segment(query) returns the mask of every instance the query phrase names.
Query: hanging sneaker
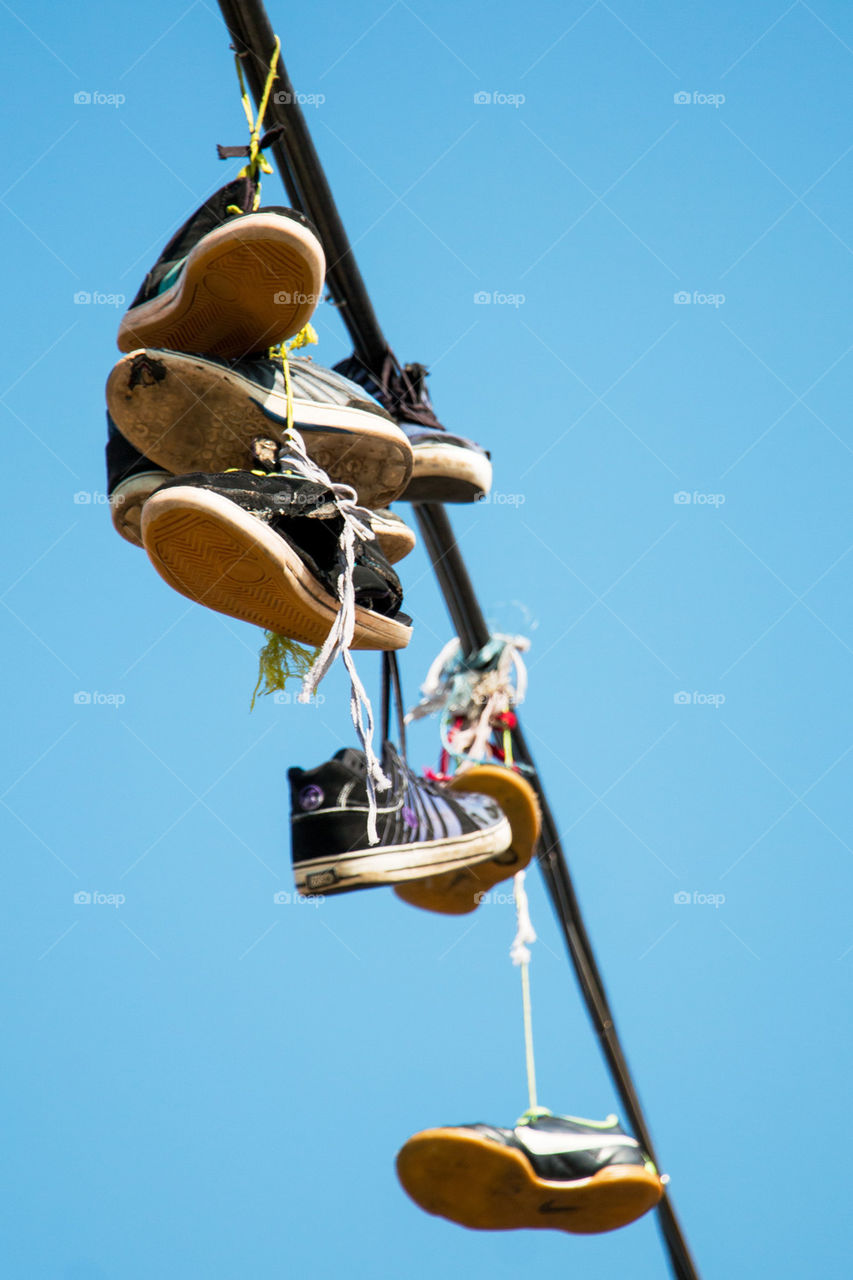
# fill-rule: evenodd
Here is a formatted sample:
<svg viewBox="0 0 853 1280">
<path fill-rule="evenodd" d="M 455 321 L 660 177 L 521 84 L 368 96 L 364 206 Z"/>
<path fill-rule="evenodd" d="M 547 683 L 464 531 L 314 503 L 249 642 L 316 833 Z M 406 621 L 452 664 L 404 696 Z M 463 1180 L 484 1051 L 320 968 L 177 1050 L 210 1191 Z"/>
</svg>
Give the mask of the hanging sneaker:
<svg viewBox="0 0 853 1280">
<path fill-rule="evenodd" d="M 481 500 L 491 489 L 492 471 L 489 454 L 476 443 L 448 432 L 437 419 L 426 389 L 427 370 L 420 364 L 407 365 L 400 374 L 391 356 L 387 357 L 381 379 L 374 377 L 356 355 L 335 365 L 336 371 L 356 382 L 370 393 L 394 418 L 409 438 L 413 451 L 413 469 L 410 482 L 401 496 L 403 500 L 412 502 L 461 503 Z"/>
<path fill-rule="evenodd" d="M 470 1228 L 493 1230 L 555 1228 L 577 1234 L 598 1233 L 625 1226 L 653 1208 L 663 1195 L 663 1181 L 636 1141 L 621 1129 L 614 1115 L 602 1123 L 553 1114 L 542 1108 L 522 1116 L 513 1130 L 478 1124 L 432 1129 L 417 1134 L 404 1145 L 397 1158 L 398 1176 L 405 1191 L 423 1210 Z"/>
<path fill-rule="evenodd" d="M 379 792 L 377 826 L 380 843 L 370 846 L 367 833 L 368 805 L 365 758 L 362 752 L 346 748 L 315 769 L 291 768 L 288 773 L 291 795 L 291 824 L 294 879 L 299 893 L 323 895 L 396 883 L 441 870 L 457 870 L 507 850 L 511 839 L 510 825 L 495 802 L 481 795 L 459 793 L 450 795 L 412 773 L 390 743 L 384 743 L 381 768 L 391 781 L 391 790 Z"/>
<path fill-rule="evenodd" d="M 106 447 L 107 489 L 112 523 L 117 532 L 131 544 L 142 547 L 141 517 L 143 504 L 163 482 L 171 478 L 170 473 L 158 467 L 142 455 L 121 435 L 111 417 L 107 413 L 108 439 Z"/>
<path fill-rule="evenodd" d="M 118 335 L 118 349 L 127 352 L 146 345 L 237 358 L 263 350 L 296 334 L 309 321 L 321 298 L 325 269 L 323 248 L 310 221 L 299 212 L 280 206 L 250 211 L 257 185 L 242 177 L 215 192 L 170 239 L 121 322 Z"/>
<path fill-rule="evenodd" d="M 147 457 L 174 474 L 251 467 L 251 442 L 260 435 L 284 439 L 287 421 L 287 400 L 282 361 L 265 357 L 235 361 L 225 361 L 163 350 L 144 350 L 126 356 L 116 364 L 107 381 L 107 402 L 111 415 L 126 438 Z M 353 486 L 363 507 L 385 508 L 406 488 L 412 469 L 412 445 L 391 417 L 355 384 L 304 357 L 289 358 L 295 428 L 302 435 L 309 455 L 335 481 Z"/>
<path fill-rule="evenodd" d="M 127 541 L 142 548 L 141 517 L 143 504 L 165 481 L 175 478 L 171 473 L 159 468 L 132 446 L 121 434 L 108 413 L 108 440 L 106 452 L 108 492 L 112 521 L 117 532 Z M 370 513 L 370 522 L 379 549 L 390 564 L 396 564 L 411 552 L 416 544 L 415 532 L 399 516 L 387 509 L 380 509 Z"/>
<path fill-rule="evenodd" d="M 169 479 L 146 501 L 142 514 L 142 540 L 153 566 L 171 587 L 200 604 L 305 644 L 320 645 L 327 637 L 340 607 L 335 590 L 343 567 L 339 541 L 344 522 L 331 489 L 298 476 L 252 472 L 233 472 L 222 474 L 192 474 Z M 397 576 L 375 544 L 358 542 L 354 569 L 355 629 L 351 648 L 380 650 L 406 647 L 411 635 L 410 619 L 399 613 L 403 595 Z"/>
<path fill-rule="evenodd" d="M 410 905 L 445 914 L 464 914 L 475 910 L 495 885 L 513 876 L 529 864 L 541 829 L 541 816 L 536 794 L 531 784 L 519 774 L 503 765 L 483 764 L 473 766 L 455 775 L 449 783 L 440 784 L 443 790 L 473 792 L 490 796 L 496 800 L 511 826 L 512 840 L 509 850 L 493 858 L 454 871 L 437 874 L 395 886 L 394 892 Z"/>
</svg>

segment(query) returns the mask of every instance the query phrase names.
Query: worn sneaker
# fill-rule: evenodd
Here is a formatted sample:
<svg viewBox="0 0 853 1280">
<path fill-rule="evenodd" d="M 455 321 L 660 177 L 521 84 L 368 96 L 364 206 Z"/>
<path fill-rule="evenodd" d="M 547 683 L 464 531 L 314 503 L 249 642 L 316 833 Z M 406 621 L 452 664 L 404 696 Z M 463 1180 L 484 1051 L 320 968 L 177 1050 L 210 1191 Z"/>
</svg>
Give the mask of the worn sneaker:
<svg viewBox="0 0 853 1280">
<path fill-rule="evenodd" d="M 492 480 L 492 471 L 489 454 L 474 442 L 448 432 L 437 419 L 426 389 L 427 370 L 420 364 L 406 365 L 402 373 L 398 373 L 391 359 L 387 359 L 381 380 L 372 376 L 355 354 L 336 365 L 335 369 L 367 390 L 394 418 L 409 438 L 414 456 L 411 480 L 401 496 L 403 500 L 414 502 L 456 503 L 479 501 L 490 491 Z"/>
<path fill-rule="evenodd" d="M 299 212 L 280 206 L 250 211 L 256 185 L 244 177 L 217 191 L 175 234 L 161 254 L 121 322 L 118 337 L 119 350 L 128 351 L 147 345 L 235 358 L 261 351 L 296 334 L 309 320 L 320 300 L 325 272 L 323 248 L 310 221 Z"/>
<path fill-rule="evenodd" d="M 251 442 L 260 436 L 283 440 L 287 422 L 287 400 L 282 362 L 264 357 L 237 361 L 224 361 L 163 350 L 143 350 L 122 358 L 111 372 L 107 384 L 107 407 L 120 430 L 143 454 L 174 474 L 251 467 Z M 390 416 L 355 384 L 305 358 L 289 358 L 295 428 L 303 437 L 309 455 L 335 481 L 352 485 L 362 505 L 373 509 L 386 507 L 406 488 L 412 469 L 412 449 L 407 438 Z"/>
<path fill-rule="evenodd" d="M 656 1205 L 663 1193 L 663 1181 L 636 1141 L 620 1128 L 615 1115 L 601 1122 L 554 1115 L 542 1108 L 523 1116 L 512 1130 L 480 1124 L 432 1129 L 417 1134 L 404 1145 L 397 1158 L 397 1173 L 404 1189 L 422 1209 L 470 1228 L 493 1230 L 529 1228 L 554 1228 L 579 1234 L 603 1232 L 627 1225 Z"/>
<path fill-rule="evenodd" d="M 116 530 L 125 540 L 141 548 L 141 517 L 143 504 L 165 481 L 175 478 L 171 473 L 157 467 L 130 444 L 121 434 L 108 413 L 108 440 L 106 452 L 108 492 L 112 521 Z M 396 564 L 411 552 L 416 544 L 415 532 L 398 515 L 387 509 L 380 509 L 370 513 L 370 525 L 375 535 L 378 547 L 390 564 Z"/>
<path fill-rule="evenodd" d="M 520 774 L 502 765 L 483 764 L 473 766 L 457 774 L 441 788 L 453 792 L 474 792 L 490 796 L 497 801 L 512 828 L 512 841 L 509 849 L 497 856 L 473 865 L 396 885 L 394 891 L 401 899 L 416 907 L 445 914 L 463 914 L 475 910 L 496 884 L 514 875 L 529 864 L 541 829 L 541 815 L 535 790 Z"/>
<path fill-rule="evenodd" d="M 112 523 L 117 532 L 131 544 L 141 547 L 141 514 L 144 503 L 163 482 L 171 478 L 170 473 L 158 467 L 142 455 L 121 435 L 111 417 L 107 413 L 108 439 L 106 447 L 107 489 Z"/>
<path fill-rule="evenodd" d="M 142 540 L 153 566 L 169 585 L 187 597 L 210 608 L 306 644 L 318 646 L 326 639 L 340 607 L 335 588 L 343 566 L 339 540 L 344 523 L 331 489 L 296 475 L 233 472 L 209 475 L 198 473 L 169 479 L 146 501 L 142 514 Z M 355 628 L 351 648 L 380 650 L 405 648 L 411 636 L 410 620 L 399 613 L 403 596 L 398 577 L 379 550 L 371 543 L 357 542 L 354 574 Z"/>
<path fill-rule="evenodd" d="M 392 782 L 389 791 L 379 792 L 377 827 L 380 843 L 370 846 L 367 833 L 368 809 L 365 757 L 361 751 L 346 748 L 313 770 L 290 768 L 292 853 L 295 883 L 300 893 L 323 895 L 400 882 L 437 871 L 451 871 L 504 852 L 511 842 L 511 827 L 495 802 L 481 795 L 458 793 L 451 795 L 412 773 L 390 743 L 383 744 L 382 769 Z"/>
</svg>

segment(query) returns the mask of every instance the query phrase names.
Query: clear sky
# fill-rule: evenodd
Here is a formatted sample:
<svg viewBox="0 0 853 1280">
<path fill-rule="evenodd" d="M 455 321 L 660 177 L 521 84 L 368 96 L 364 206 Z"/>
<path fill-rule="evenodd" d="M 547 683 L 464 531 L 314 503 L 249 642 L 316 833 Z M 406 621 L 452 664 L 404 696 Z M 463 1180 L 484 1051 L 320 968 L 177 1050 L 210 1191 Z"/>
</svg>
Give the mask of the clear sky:
<svg viewBox="0 0 853 1280">
<path fill-rule="evenodd" d="M 429 364 L 439 416 L 493 451 L 496 500 L 452 515 L 493 626 L 530 635 L 530 692 L 523 719 L 556 813 L 630 1062 L 702 1276 L 847 1276 L 850 1184 L 836 1119 L 849 1095 L 853 863 L 851 696 L 851 57 L 853 14 L 841 1 L 532 0 L 527 4 L 408 0 L 286 5 L 269 9 L 382 324 L 401 358 Z M 1 1274 L 11 1280 L 517 1277 L 520 1273 L 649 1280 L 668 1274 L 653 1218 L 607 1237 L 470 1233 L 417 1211 L 395 1182 L 395 1150 L 420 1127 L 479 1120 L 510 1125 L 526 1102 L 519 979 L 507 956 L 515 925 L 507 902 L 488 903 L 467 920 L 429 917 L 379 890 L 312 905 L 273 899 L 292 890 L 285 771 L 353 744 L 342 676 L 328 678 L 320 707 L 250 703 L 259 634 L 176 596 L 112 529 L 105 504 L 103 392 L 122 310 L 174 227 L 238 166 L 216 160 L 215 146 L 246 139 L 224 27 L 214 3 L 60 6 L 37 0 L 0 11 L 6 53 L 2 217 L 5 268 L 3 661 L 6 714 L 2 793 L 5 1148 Z M 533 1003 L 541 1099 L 555 1110 L 600 1118 L 618 1108 L 537 874 L 531 875 Z M 420 547 L 401 567 L 415 634 L 402 666 L 409 701 L 450 627 Z M 350 350 L 333 308 L 320 307 L 316 359 L 330 365 Z M 413 733 L 412 763 L 436 762 L 436 724 Z M 375 694 L 380 663 L 368 654 L 358 664 Z M 80 892 L 124 901 L 75 903 Z M 283 200 L 277 176 L 264 198 Z"/>
</svg>

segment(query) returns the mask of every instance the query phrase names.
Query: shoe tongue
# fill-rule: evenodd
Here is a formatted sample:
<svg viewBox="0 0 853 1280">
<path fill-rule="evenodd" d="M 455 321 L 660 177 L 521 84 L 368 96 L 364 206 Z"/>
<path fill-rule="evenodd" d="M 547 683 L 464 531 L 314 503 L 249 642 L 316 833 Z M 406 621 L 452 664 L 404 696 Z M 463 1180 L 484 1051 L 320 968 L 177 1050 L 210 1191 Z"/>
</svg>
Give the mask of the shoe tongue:
<svg viewBox="0 0 853 1280">
<path fill-rule="evenodd" d="M 338 761 L 361 777 L 366 776 L 366 766 L 364 753 L 358 750 L 350 748 L 344 748 L 335 753 L 333 759 Z"/>
</svg>

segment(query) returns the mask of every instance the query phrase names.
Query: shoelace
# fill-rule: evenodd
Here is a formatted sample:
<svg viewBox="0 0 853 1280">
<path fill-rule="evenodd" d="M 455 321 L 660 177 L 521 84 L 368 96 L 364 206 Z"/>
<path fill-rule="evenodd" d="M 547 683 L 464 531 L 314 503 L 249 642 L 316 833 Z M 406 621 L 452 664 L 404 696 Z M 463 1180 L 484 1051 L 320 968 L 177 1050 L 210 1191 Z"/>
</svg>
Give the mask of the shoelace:
<svg viewBox="0 0 853 1280">
<path fill-rule="evenodd" d="M 297 700 L 302 703 L 309 703 L 321 681 L 337 658 L 341 657 L 350 678 L 350 714 L 365 756 L 368 799 L 368 840 L 371 845 L 378 843 L 377 818 L 378 806 L 376 792 L 390 788 L 391 782 L 383 771 L 373 746 L 374 720 L 371 704 L 356 669 L 350 648 L 354 633 L 356 604 L 353 579 L 357 541 L 370 542 L 376 538 L 370 523 L 371 512 L 358 504 L 356 492 L 351 486 L 334 481 L 308 455 L 304 440 L 294 426 L 293 398 L 287 352 L 318 340 L 315 331 L 308 324 L 290 343 L 281 345 L 275 353 L 282 361 L 287 403 L 287 422 L 284 441 L 277 448 L 277 463 L 281 472 L 291 468 L 304 477 L 330 489 L 343 522 L 340 539 L 343 567 L 335 582 L 335 592 L 340 604 L 334 623 L 303 681 Z"/>
<path fill-rule="evenodd" d="M 530 641 L 524 637 L 495 634 L 479 653 L 466 660 L 457 637 L 446 644 L 431 666 L 421 687 L 422 701 L 405 716 L 408 723 L 436 711 L 441 711 L 440 732 L 443 749 L 458 761 L 481 762 L 489 755 L 489 740 L 498 722 L 505 720 L 507 712 L 524 700 L 527 687 L 527 674 L 522 655 L 529 647 Z M 504 726 L 504 755 L 511 754 L 510 734 Z"/>
</svg>

